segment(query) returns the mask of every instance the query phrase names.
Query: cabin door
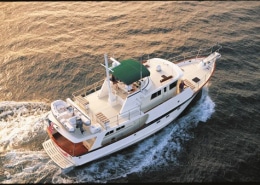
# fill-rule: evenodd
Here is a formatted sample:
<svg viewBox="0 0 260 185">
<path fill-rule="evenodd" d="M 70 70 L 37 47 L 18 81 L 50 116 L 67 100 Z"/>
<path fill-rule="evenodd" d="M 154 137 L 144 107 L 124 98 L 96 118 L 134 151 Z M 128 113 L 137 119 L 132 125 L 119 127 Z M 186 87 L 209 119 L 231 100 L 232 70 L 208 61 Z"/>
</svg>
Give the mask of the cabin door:
<svg viewBox="0 0 260 185">
<path fill-rule="evenodd" d="M 162 90 L 163 92 L 162 93 L 162 97 L 163 101 L 167 100 L 168 98 L 167 93 L 168 95 L 167 91 L 168 87 L 164 87 Z"/>
</svg>

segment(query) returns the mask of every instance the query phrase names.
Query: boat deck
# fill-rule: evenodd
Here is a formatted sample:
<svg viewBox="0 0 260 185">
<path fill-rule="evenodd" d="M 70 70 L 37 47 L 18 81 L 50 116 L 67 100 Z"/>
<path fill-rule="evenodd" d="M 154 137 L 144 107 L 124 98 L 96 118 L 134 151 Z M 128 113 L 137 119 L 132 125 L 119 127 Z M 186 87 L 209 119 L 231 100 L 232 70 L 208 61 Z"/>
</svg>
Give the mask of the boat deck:
<svg viewBox="0 0 260 185">
<path fill-rule="evenodd" d="M 112 83 L 112 77 L 110 81 L 100 81 L 73 93 L 74 101 L 68 98 L 66 100 L 68 104 L 65 108 L 72 111 L 68 114 L 63 115 L 55 114 L 48 114 L 48 126 L 47 131 L 50 139 L 44 142 L 43 146 L 48 155 L 52 158 L 53 161 L 63 168 L 80 165 L 78 160 L 70 156 L 81 156 L 80 162 L 80 163 L 94 160 L 97 157 L 114 152 L 132 144 L 146 137 L 162 128 L 170 122 L 166 118 L 162 118 L 163 121 L 159 124 L 161 118 L 157 118 L 158 114 L 162 115 L 166 112 L 174 112 L 169 119 L 175 117 L 175 110 L 170 110 L 172 105 L 183 101 L 186 107 L 187 99 L 192 97 L 193 93 L 203 87 L 214 71 L 215 67 L 215 60 L 221 56 L 218 52 L 212 53 L 212 47 L 210 56 L 204 57 L 197 56 L 207 56 L 201 54 L 199 49 L 198 54 L 190 56 L 192 59 L 175 57 L 174 61 L 182 61 L 177 64 L 160 58 L 154 58 L 143 62 L 144 67 L 138 64 L 134 71 L 135 75 L 127 65 L 117 72 L 121 72 L 117 77 L 125 83 L 115 83 L 108 88 L 106 83 Z M 111 145 L 111 151 L 98 151 L 99 147 L 109 144 L 119 139 L 118 146 Z M 142 94 L 136 93 L 136 96 L 132 96 L 126 101 L 127 96 L 140 90 L 142 86 Z M 189 88 L 183 91 L 183 84 L 179 85 L 182 79 Z M 144 113 L 139 110 L 143 104 L 144 109 L 151 110 Z M 68 128 L 67 123 L 76 127 L 75 131 Z M 145 134 L 134 134 L 138 130 L 142 130 L 145 126 L 147 129 L 140 132 Z M 82 156 L 92 150 L 90 158 Z M 133 133 L 133 135 L 127 139 L 119 140 Z M 130 79 L 124 79 L 124 74 L 128 74 Z M 153 99 L 163 93 L 164 97 Z M 176 111 L 179 115 L 184 107 L 180 110 Z M 132 120 L 123 125 L 122 123 L 128 120 Z M 109 98 L 108 94 L 111 95 L 111 88 L 113 96 Z M 139 68 L 145 72 L 139 73 Z M 106 69 L 107 75 L 109 79 L 108 69 Z M 175 98 L 169 99 L 179 93 Z M 119 114 L 121 110 L 126 112 Z M 131 62 L 127 63 L 136 66 Z M 112 74 L 116 74 L 116 69 Z M 142 73 L 146 77 L 142 78 Z M 146 123 L 151 123 L 147 127 Z M 107 60 L 105 60 L 107 66 Z M 134 74 L 132 78 L 131 74 Z"/>
<path fill-rule="evenodd" d="M 185 85 L 191 87 L 192 91 L 196 91 L 202 87 L 209 78 L 211 74 L 214 69 L 214 63 L 210 64 L 205 67 L 198 64 L 205 58 L 197 58 L 191 59 L 178 63 L 177 65 L 166 60 L 155 58 L 156 59 L 151 59 L 146 62 L 145 65 L 150 71 L 152 84 L 149 87 L 149 92 L 160 87 L 170 79 L 179 79 L 182 72 L 183 76 L 180 78 L 184 81 Z M 119 82 L 116 84 L 111 84 L 112 88 L 113 95 L 115 96 L 116 102 L 114 105 L 111 105 L 108 100 L 108 95 L 101 97 L 99 96 L 100 90 L 90 94 L 84 97 L 84 102 L 88 104 L 88 108 L 82 108 L 83 111 L 90 117 L 92 124 L 96 124 L 101 125 L 102 129 L 106 129 L 110 127 L 114 127 L 127 120 L 128 119 L 118 116 L 123 104 L 126 97 L 134 92 L 138 91 L 140 87 L 136 87 L 131 91 L 127 91 L 125 86 Z M 160 70 L 157 69 L 160 64 Z M 109 122 L 109 127 L 107 123 L 107 122 Z"/>
<path fill-rule="evenodd" d="M 59 133 L 58 132 L 53 135 L 53 136 L 55 140 L 54 140 L 56 144 L 60 146 L 60 148 L 61 148 L 67 153 L 72 156 L 80 156 L 88 152 L 88 150 L 83 144 L 83 142 L 77 143 L 73 143 L 64 137 Z"/>
<path fill-rule="evenodd" d="M 157 89 L 165 84 L 166 84 L 170 81 L 168 80 L 176 79 L 180 76 L 177 75 L 179 75 L 175 65 L 172 63 L 166 60 L 157 58 L 155 58 L 147 61 L 146 65 L 150 72 L 150 78 L 152 82 L 152 84 L 149 89 L 148 91 L 152 91 L 153 89 Z"/>
<path fill-rule="evenodd" d="M 111 105 L 108 101 L 108 96 L 105 96 L 100 98 L 98 97 L 98 93 L 99 91 L 96 92 L 91 94 L 86 97 L 86 98 L 89 102 L 89 108 L 86 112 L 90 115 L 91 120 L 92 120 L 98 124 L 101 121 L 97 120 L 98 116 L 101 112 L 103 115 L 103 117 L 107 118 L 110 122 L 110 125 L 111 127 L 119 123 L 116 121 L 120 118 L 116 115 L 118 115 L 121 109 L 122 105 L 119 103 L 115 105 L 111 106 Z M 102 126 L 104 127 L 105 126 L 101 124 L 101 126 Z"/>
<path fill-rule="evenodd" d="M 189 86 L 195 91 L 196 91 L 201 88 L 211 75 L 211 74 L 214 69 L 214 65 L 210 65 L 204 68 L 200 66 L 199 62 L 203 59 L 199 58 L 197 59 L 193 59 L 178 63 L 177 65 L 180 66 L 180 67 L 184 73 L 182 74 L 184 74 L 182 78 L 184 81 L 185 85 Z"/>
</svg>

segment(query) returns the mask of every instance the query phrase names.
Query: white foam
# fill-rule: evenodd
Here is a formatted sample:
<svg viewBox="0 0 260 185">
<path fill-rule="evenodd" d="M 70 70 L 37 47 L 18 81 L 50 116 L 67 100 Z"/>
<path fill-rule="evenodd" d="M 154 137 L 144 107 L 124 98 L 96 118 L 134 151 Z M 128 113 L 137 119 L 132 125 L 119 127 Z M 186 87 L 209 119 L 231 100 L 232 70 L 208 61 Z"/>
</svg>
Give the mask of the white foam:
<svg viewBox="0 0 260 185">
<path fill-rule="evenodd" d="M 37 182 L 37 178 L 42 178 L 42 174 L 47 173 L 49 173 L 49 169 L 45 168 L 46 163 L 50 160 L 47 155 L 44 151 L 15 151 L 17 150 L 13 151 L 7 152 L 4 160 L 3 168 L 5 172 L 6 176 L 6 179 L 1 183 L 20 183 Z"/>
<path fill-rule="evenodd" d="M 47 170 L 43 170 L 48 161 L 51 161 L 48 155 L 43 151 L 41 146 L 39 151 L 29 150 L 31 149 L 23 148 L 24 144 L 29 144 L 33 141 L 41 134 L 45 133 L 44 126 L 43 122 L 41 120 L 45 117 L 49 107 L 45 103 L 29 102 L 0 102 L 0 109 L 2 113 L 6 112 L 9 114 L 0 114 L 2 115 L 0 123 L 0 152 L 1 158 L 3 165 L 1 167 L 4 172 L 5 179 L 0 183 L 20 183 L 37 182 L 37 176 L 42 179 L 42 172 Z"/>
<path fill-rule="evenodd" d="M 44 125 L 41 121 L 47 114 L 47 108 L 46 104 L 34 103 L 18 102 L 20 103 L 11 102 L 5 103 L 7 102 L 1 102 L 0 107 L 3 112 L 12 112 L 12 115 L 9 114 L 5 117 L 1 119 L 0 124 L 0 152 L 11 150 L 20 146 L 21 145 L 32 141 L 37 134 L 45 132 L 44 129 Z"/>
</svg>

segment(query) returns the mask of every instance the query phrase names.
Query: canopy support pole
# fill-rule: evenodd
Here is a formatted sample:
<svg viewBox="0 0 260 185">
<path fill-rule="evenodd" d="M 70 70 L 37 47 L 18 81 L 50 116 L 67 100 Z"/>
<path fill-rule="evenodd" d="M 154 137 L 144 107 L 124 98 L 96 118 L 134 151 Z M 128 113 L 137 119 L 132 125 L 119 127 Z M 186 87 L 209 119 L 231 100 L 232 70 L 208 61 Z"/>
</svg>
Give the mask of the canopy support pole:
<svg viewBox="0 0 260 185">
<path fill-rule="evenodd" d="M 104 54 L 105 63 L 106 73 L 107 78 L 106 81 L 107 79 L 108 89 L 108 93 L 109 99 L 108 99 L 110 103 L 112 103 L 114 99 L 112 93 L 111 86 L 110 85 L 109 72 L 108 63 L 107 54 Z"/>
</svg>

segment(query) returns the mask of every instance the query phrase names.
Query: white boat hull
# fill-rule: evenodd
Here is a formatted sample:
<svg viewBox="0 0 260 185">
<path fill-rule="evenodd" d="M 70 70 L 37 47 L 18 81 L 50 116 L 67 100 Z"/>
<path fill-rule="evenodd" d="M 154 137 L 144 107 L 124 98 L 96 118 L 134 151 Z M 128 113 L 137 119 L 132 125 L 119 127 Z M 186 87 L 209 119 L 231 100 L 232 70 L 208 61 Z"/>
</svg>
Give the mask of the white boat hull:
<svg viewBox="0 0 260 185">
<path fill-rule="evenodd" d="M 160 117 L 150 122 L 156 121 L 148 126 L 139 131 L 112 144 L 103 147 L 93 151 L 81 156 L 75 157 L 70 156 L 63 151 L 50 139 L 45 142 L 43 146 L 48 154 L 52 159 L 57 164 L 62 168 L 66 168 L 74 166 L 79 166 L 85 164 L 103 157 L 128 147 L 148 137 L 162 129 L 168 125 L 182 113 L 185 108 L 189 105 L 196 95 L 195 94 L 187 100 L 180 104 L 180 106 L 175 107 L 172 112 L 169 112 L 166 116 Z M 168 104 L 173 103 L 169 99 Z M 161 115 L 160 113 L 156 115 Z M 53 148 L 58 148 L 58 150 Z M 165 112 L 165 110 L 162 111 Z"/>
<path fill-rule="evenodd" d="M 43 143 L 43 147 L 53 161 L 62 168 L 67 168 L 73 166 L 79 166 L 90 162 L 111 154 L 130 146 L 148 137 L 162 129 L 175 120 L 201 91 L 204 85 L 208 82 L 215 70 L 215 61 L 222 56 L 217 52 L 212 52 L 213 46 L 209 55 L 207 51 L 207 56 L 199 56 L 201 49 L 197 54 L 190 58 L 174 63 L 168 60 L 157 58 L 148 59 L 141 62 L 131 59 L 125 60 L 113 67 L 108 67 L 107 55 L 105 55 L 105 59 L 106 77 L 102 83 L 98 82 L 72 94 L 74 99 L 67 98 L 67 103 L 61 100 L 57 100 L 52 103 L 52 110 L 47 119 L 48 124 L 47 129 L 50 139 Z"/>
</svg>

